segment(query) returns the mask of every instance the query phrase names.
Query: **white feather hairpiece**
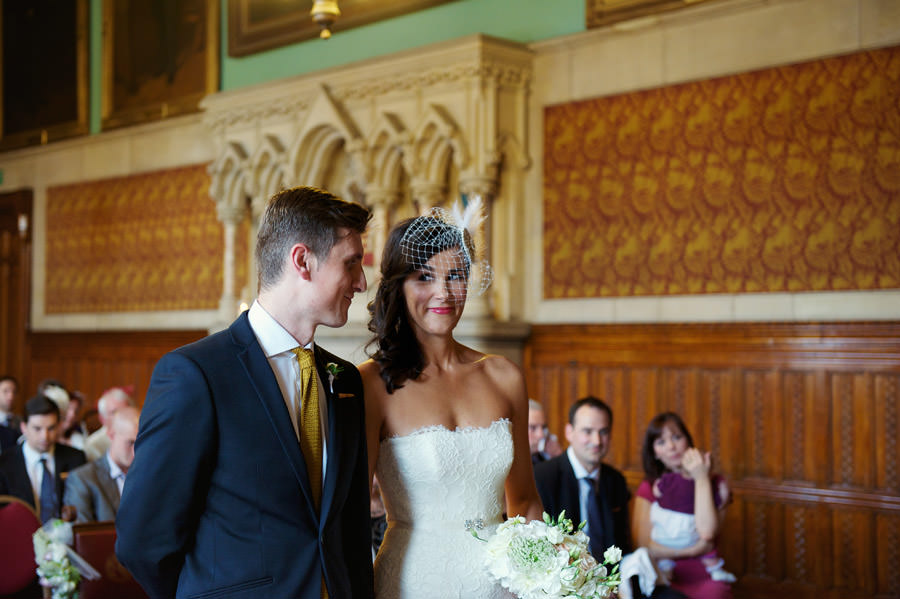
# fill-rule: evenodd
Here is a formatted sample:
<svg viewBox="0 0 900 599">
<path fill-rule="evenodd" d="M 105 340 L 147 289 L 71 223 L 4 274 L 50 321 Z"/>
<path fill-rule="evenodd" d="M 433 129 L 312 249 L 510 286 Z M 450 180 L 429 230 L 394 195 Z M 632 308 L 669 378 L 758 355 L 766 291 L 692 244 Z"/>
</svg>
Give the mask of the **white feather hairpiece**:
<svg viewBox="0 0 900 599">
<path fill-rule="evenodd" d="M 474 196 L 472 199 L 467 201 L 464 209 L 461 209 L 461 202 L 455 202 L 451 208 L 451 213 L 456 225 L 461 228 L 467 230 L 473 239 L 477 237 L 476 233 L 485 217 L 482 209 L 482 200 L 480 196 Z"/>
</svg>

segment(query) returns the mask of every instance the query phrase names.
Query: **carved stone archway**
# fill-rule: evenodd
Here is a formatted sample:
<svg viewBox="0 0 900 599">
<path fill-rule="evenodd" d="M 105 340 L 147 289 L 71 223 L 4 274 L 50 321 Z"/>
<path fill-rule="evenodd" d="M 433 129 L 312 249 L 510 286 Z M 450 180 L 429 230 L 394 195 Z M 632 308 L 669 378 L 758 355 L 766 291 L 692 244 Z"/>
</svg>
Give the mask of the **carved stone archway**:
<svg viewBox="0 0 900 599">
<path fill-rule="evenodd" d="M 217 158 L 210 170 L 212 177 L 211 195 L 226 229 L 225 282 L 220 307 L 222 326 L 231 320 L 236 305 L 251 301 L 249 290 L 255 290 L 256 265 L 250 264 L 248 281 L 235 281 L 234 230 L 240 218 L 251 218 L 253 235 L 266 199 L 282 187 L 297 185 L 326 186 L 343 196 L 366 204 L 375 214 L 367 244 L 377 261 L 390 227 L 402 217 L 423 212 L 436 205 L 447 205 L 464 194 L 481 196 L 487 211 L 483 233 L 489 259 L 499 265 L 509 265 L 520 250 L 521 181 L 530 162 L 521 149 L 527 147 L 527 102 L 531 73 L 532 52 L 522 45 L 477 35 L 345 67 L 207 97 L 205 121 L 215 136 Z M 458 333 L 471 336 L 477 346 L 516 356 L 527 328 L 517 323 L 519 303 L 512 298 L 521 293 L 501 271 L 498 285 L 481 299 L 471 299 Z M 366 315 L 354 304 L 349 325 L 332 336 L 359 341 L 365 334 Z"/>
</svg>

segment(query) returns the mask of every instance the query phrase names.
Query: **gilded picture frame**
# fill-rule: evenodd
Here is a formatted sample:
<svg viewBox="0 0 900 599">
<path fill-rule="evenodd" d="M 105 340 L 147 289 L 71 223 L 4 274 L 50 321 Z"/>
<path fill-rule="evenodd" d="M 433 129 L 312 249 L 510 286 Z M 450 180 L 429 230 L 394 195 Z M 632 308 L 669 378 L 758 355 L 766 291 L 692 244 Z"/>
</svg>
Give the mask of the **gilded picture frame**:
<svg viewBox="0 0 900 599">
<path fill-rule="evenodd" d="M 642 17 L 647 17 L 685 7 L 715 1 L 713 0 L 586 0 L 586 28 L 595 28 Z"/>
<path fill-rule="evenodd" d="M 219 90 L 219 0 L 103 0 L 103 83 L 101 128 L 105 130 L 196 112 L 202 98 Z"/>
<path fill-rule="evenodd" d="M 89 41 L 89 0 L 72 0 L 60 3 L 35 3 L 16 0 L 0 0 L 0 54 L 0 116 L 0 151 L 47 143 L 88 133 Z"/>
<path fill-rule="evenodd" d="M 228 54 L 233 57 L 244 56 L 285 45 L 314 38 L 319 35 L 319 28 L 311 19 L 310 12 L 313 0 L 297 0 L 291 3 L 280 0 L 228 0 Z M 456 0 L 391 0 L 387 1 L 359 0 L 339 0 L 341 16 L 330 30 L 336 33 L 355 27 L 447 3 Z"/>
</svg>

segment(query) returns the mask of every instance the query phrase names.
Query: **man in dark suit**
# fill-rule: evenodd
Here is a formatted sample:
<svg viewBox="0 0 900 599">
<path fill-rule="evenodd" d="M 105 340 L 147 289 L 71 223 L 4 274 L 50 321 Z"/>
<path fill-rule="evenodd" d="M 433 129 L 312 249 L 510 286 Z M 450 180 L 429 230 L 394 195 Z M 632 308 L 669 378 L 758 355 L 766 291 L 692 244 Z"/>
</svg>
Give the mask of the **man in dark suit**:
<svg viewBox="0 0 900 599">
<path fill-rule="evenodd" d="M 64 474 L 85 463 L 85 455 L 79 450 L 56 443 L 60 418 L 59 408 L 53 401 L 42 395 L 38 395 L 25 402 L 25 419 L 19 426 L 25 441 L 4 452 L 0 458 L 0 493 L 13 495 L 36 507 L 42 522 L 54 517 L 59 517 L 64 488 Z"/>
<path fill-rule="evenodd" d="M 20 428 L 20 422 L 13 412 L 15 400 L 18 389 L 18 384 L 15 378 L 9 375 L 4 375 L 0 377 L 0 452 L 5 450 L 14 446 L 21 433 Z"/>
<path fill-rule="evenodd" d="M 116 411 L 109 422 L 106 433 L 110 441 L 109 449 L 98 459 L 77 468 L 70 473 L 67 479 L 63 505 L 72 506 L 76 509 L 76 522 L 110 521 L 115 519 L 125 478 L 134 458 L 134 445 L 137 434 L 139 421 L 139 411 L 131 406 L 125 406 Z"/>
<path fill-rule="evenodd" d="M 586 532 L 591 538 L 591 550 L 597 560 L 603 562 L 603 550 L 614 544 L 626 553 L 631 551 L 630 526 L 628 511 L 629 491 L 624 477 L 618 470 L 601 462 L 609 450 L 613 417 L 611 408 L 599 398 L 589 396 L 578 400 L 571 406 L 565 432 L 569 447 L 563 454 L 535 465 L 535 476 L 538 490 L 546 511 L 555 518 L 563 510 L 574 523 L 587 522 Z"/>
<path fill-rule="evenodd" d="M 183 597 L 321 599 L 324 584 L 331 599 L 366 599 L 374 596 L 363 397 L 360 375 L 354 366 L 312 343 L 317 325 L 343 327 L 353 295 L 366 289 L 361 238 L 371 214 L 366 209 L 312 188 L 291 188 L 273 196 L 260 222 L 256 251 L 260 288 L 258 299 L 228 329 L 167 354 L 157 363 L 143 408 L 133 464 L 129 470 L 117 518 L 117 555 L 152 598 Z"/>
</svg>

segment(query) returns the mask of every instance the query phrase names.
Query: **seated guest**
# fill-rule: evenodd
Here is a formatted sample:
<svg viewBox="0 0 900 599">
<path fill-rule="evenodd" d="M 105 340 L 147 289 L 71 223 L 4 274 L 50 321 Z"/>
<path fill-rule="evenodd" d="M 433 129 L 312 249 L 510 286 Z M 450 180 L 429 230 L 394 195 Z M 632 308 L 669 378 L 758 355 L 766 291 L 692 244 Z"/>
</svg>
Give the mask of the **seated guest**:
<svg viewBox="0 0 900 599">
<path fill-rule="evenodd" d="M 637 490 L 634 508 L 634 527 L 636 542 L 646 547 L 665 573 L 671 577 L 671 586 L 691 597 L 714 599 L 730 599 L 732 593 L 728 583 L 735 578 L 723 568 L 723 562 L 715 550 L 715 540 L 721 528 L 725 508 L 729 502 L 729 490 L 724 478 L 711 472 L 710 454 L 701 452 L 695 448 L 690 434 L 681 418 L 676 413 L 666 412 L 656 416 L 648 425 L 642 449 L 642 459 L 646 477 Z"/>
<path fill-rule="evenodd" d="M 545 416 L 543 406 L 538 402 L 529 398 L 528 425 L 528 430 L 529 446 L 531 455 L 532 463 L 535 464 L 546 460 L 547 458 L 542 452 L 542 447 L 547 435 L 547 429 Z"/>
<path fill-rule="evenodd" d="M 538 490 L 547 513 L 556 518 L 563 509 L 574 523 L 587 522 L 586 532 L 591 538 L 590 549 L 595 558 L 602 562 L 605 549 L 614 544 L 627 553 L 631 550 L 628 510 L 630 495 L 624 476 L 616 469 L 602 462 L 610 447 L 612 412 L 608 404 L 595 397 L 589 396 L 576 401 L 571 407 L 565 433 L 570 448 L 562 455 L 537 464 L 534 470 Z"/>
<path fill-rule="evenodd" d="M 0 455 L 0 493 L 13 495 L 25 501 L 37 509 L 42 522 L 60 515 L 60 500 L 63 496 L 64 486 L 61 475 L 85 463 L 85 456 L 81 451 L 56 443 L 59 421 L 59 409 L 55 403 L 43 395 L 36 395 L 25 404 L 25 419 L 20 426 L 24 442 Z"/>
<path fill-rule="evenodd" d="M 109 448 L 105 455 L 72 471 L 67 479 L 64 500 L 64 505 L 76 507 L 76 522 L 106 521 L 115 519 L 126 474 L 134 458 L 134 443 L 138 432 L 139 412 L 135 407 L 126 406 L 116 411 L 107 430 L 110 441 Z"/>
<path fill-rule="evenodd" d="M 37 390 L 37 395 L 42 395 L 56 403 L 60 413 L 60 421 L 64 418 L 67 411 L 70 400 L 68 391 L 64 385 L 57 379 L 43 379 L 38 385 Z M 57 438 L 63 429 L 58 427 Z"/>
<path fill-rule="evenodd" d="M 529 398 L 528 425 L 528 430 L 529 442 L 532 464 L 536 464 L 561 454 L 562 452 L 555 435 L 549 434 L 546 423 L 545 413 L 542 405 L 535 400 Z"/>
<path fill-rule="evenodd" d="M 106 433 L 107 426 L 115 412 L 122 407 L 135 405 L 130 393 L 131 389 L 120 387 L 113 387 L 103 392 L 97 403 L 98 416 L 102 425 L 100 429 L 90 435 L 84 445 L 84 450 L 88 460 L 93 461 L 102 456 L 109 447 L 109 438 Z"/>
<path fill-rule="evenodd" d="M 78 449 L 83 449 L 87 436 L 87 430 L 85 425 L 81 418 L 81 409 L 84 403 L 84 395 L 78 391 L 72 391 L 69 395 L 69 403 L 60 427 L 61 431 L 58 442 L 74 447 Z"/>
<path fill-rule="evenodd" d="M 15 378 L 9 375 L 0 376 L 0 452 L 14 446 L 21 433 L 19 424 L 20 420 L 13 412 L 14 404 L 18 389 L 18 384 Z"/>
</svg>

